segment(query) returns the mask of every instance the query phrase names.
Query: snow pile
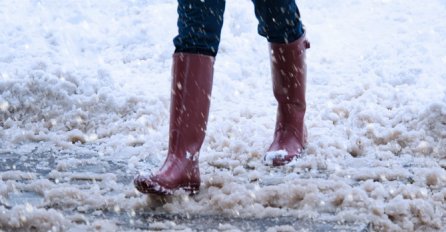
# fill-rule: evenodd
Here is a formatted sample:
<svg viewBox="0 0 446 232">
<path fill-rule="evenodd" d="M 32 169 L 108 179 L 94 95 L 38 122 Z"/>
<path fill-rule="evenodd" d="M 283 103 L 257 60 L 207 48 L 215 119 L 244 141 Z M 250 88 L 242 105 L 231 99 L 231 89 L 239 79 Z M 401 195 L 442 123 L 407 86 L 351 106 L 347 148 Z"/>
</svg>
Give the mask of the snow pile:
<svg viewBox="0 0 446 232">
<path fill-rule="evenodd" d="M 256 34 L 256 22 L 250 1 L 228 1 L 220 51 L 217 58 L 210 116 L 207 135 L 201 151 L 200 168 L 202 175 L 201 193 L 192 197 L 179 194 L 164 199 L 145 197 L 135 191 L 131 183 L 123 183 L 119 178 L 155 169 L 163 160 L 167 149 L 172 39 L 176 31 L 175 15 L 176 1 L 135 1 L 113 0 L 92 2 L 21 1 L 13 5 L 7 2 L 0 2 L 0 19 L 6 27 L 0 34 L 0 151 L 19 155 L 39 151 L 52 151 L 55 165 L 43 179 L 41 174 L 9 167 L 0 172 L 0 229 L 58 230 L 77 229 L 117 230 L 119 222 L 94 218 L 90 213 L 112 212 L 129 214 L 132 219 L 138 211 L 163 212 L 187 214 L 223 214 L 236 217 L 267 217 L 290 216 L 332 221 L 364 223 L 379 231 L 444 230 L 446 218 L 446 69 L 446 53 L 441 48 L 446 47 L 445 4 L 439 0 L 426 2 L 406 1 L 348 1 L 343 4 L 326 0 L 299 3 L 312 47 L 308 52 L 308 112 L 306 118 L 309 137 L 305 156 L 283 167 L 264 166 L 263 156 L 273 137 L 276 104 L 272 94 L 267 46 L 265 40 Z M 43 199 L 41 203 L 11 205 L 10 197 L 21 192 L 33 192 Z M 85 154 L 88 158 L 72 158 L 69 154 Z M 117 170 L 113 165 L 125 163 L 125 170 Z M 283 226 L 271 229 L 287 230 L 292 228 Z M 81 168 L 89 165 L 93 168 L 86 171 Z M 161 223 L 158 228 L 172 227 Z"/>
<path fill-rule="evenodd" d="M 125 13 L 118 10 L 126 4 L 122 1 L 90 3 L 84 2 L 62 4 L 56 1 L 40 2 L 25 1 L 17 4 L 2 3 L 1 19 L 7 26 L 2 33 L 2 53 L 0 57 L 0 126 L 4 129 L 0 132 L 2 148 L 14 148 L 18 144 L 25 144 L 31 142 L 47 142 L 60 148 L 76 149 L 71 143 L 92 144 L 100 145 L 95 149 L 106 155 L 123 155 L 127 160 L 130 155 L 121 148 L 142 146 L 148 139 L 147 134 L 156 134 L 160 126 L 164 127 L 168 109 L 168 92 L 164 95 L 157 94 L 149 99 L 143 96 L 147 89 L 135 89 L 135 86 L 142 86 L 140 82 L 133 82 L 138 76 L 136 69 L 128 69 L 132 66 L 140 67 L 142 62 L 151 64 L 144 68 L 151 70 L 161 69 L 160 65 L 152 61 L 162 58 L 157 54 L 168 54 L 172 52 L 149 50 L 160 40 L 154 35 L 157 31 L 137 30 L 133 33 L 125 32 L 112 21 L 119 19 L 123 25 L 142 24 L 141 28 L 152 28 L 153 20 L 146 25 L 142 20 L 126 18 L 127 14 L 143 18 L 145 14 L 158 14 L 163 5 L 156 9 L 146 8 L 141 12 L 140 6 L 144 2 L 136 2 L 126 6 L 131 12 Z M 145 79 L 144 85 L 155 85 L 158 76 L 145 69 L 140 71 Z M 169 78 L 164 72 L 169 73 L 168 68 L 162 71 L 167 83 Z M 29 10 L 36 10 L 35 14 L 29 14 Z M 145 37 L 154 39 L 143 42 Z M 161 36 L 165 31 L 158 30 Z M 163 61 L 170 56 L 164 55 Z M 146 45 L 137 46 L 140 42 Z"/>
<path fill-rule="evenodd" d="M 3 207 L 0 206 L 0 224 L 2 225 L 0 228 L 9 230 L 13 230 L 20 227 L 23 231 L 32 231 L 36 230 L 41 231 L 61 231 L 66 230 L 67 221 L 61 213 L 53 209 L 46 210 L 44 209 L 37 209 L 32 206 L 28 204 L 28 205 L 16 207 L 14 210 L 10 210 L 6 211 Z"/>
<path fill-rule="evenodd" d="M 125 115 L 134 108 L 130 98 L 126 102 L 118 103 L 112 97 L 110 87 L 100 88 L 108 83 L 105 77 L 100 75 L 91 78 L 98 81 L 98 84 L 92 83 L 82 83 L 82 78 L 65 73 L 48 74 L 43 71 L 34 70 L 29 76 L 19 77 L 22 81 L 7 81 L 2 83 L 1 88 L 2 95 L 1 100 L 5 106 L 2 111 L 1 118 L 2 126 L 6 135 L 16 143 L 47 141 L 74 142 L 84 143 L 105 137 L 112 133 L 97 131 L 106 126 L 121 121 L 121 115 Z M 101 122 L 105 124 L 97 125 Z M 55 132 L 51 136 L 50 132 Z"/>
</svg>

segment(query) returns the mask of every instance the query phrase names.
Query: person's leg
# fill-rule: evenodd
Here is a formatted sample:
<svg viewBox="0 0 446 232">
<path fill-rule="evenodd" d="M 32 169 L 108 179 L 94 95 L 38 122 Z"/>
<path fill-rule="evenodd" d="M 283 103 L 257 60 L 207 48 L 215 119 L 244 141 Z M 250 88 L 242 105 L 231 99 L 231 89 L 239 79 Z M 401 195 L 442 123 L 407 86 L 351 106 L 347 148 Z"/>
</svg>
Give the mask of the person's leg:
<svg viewBox="0 0 446 232">
<path fill-rule="evenodd" d="M 274 95 L 278 103 L 276 126 L 273 141 L 268 150 L 264 158 L 267 163 L 277 166 L 286 164 L 295 158 L 301 156 L 306 142 L 306 131 L 304 123 L 304 119 L 306 108 L 305 90 L 306 86 L 306 74 L 305 51 L 309 47 L 309 43 L 306 39 L 299 12 L 294 0 L 253 0 L 255 7 L 255 12 L 259 22 L 258 32 L 269 41 L 271 65 L 271 69 Z"/>
<path fill-rule="evenodd" d="M 262 36 L 267 38 L 268 42 L 273 43 L 290 43 L 300 38 L 304 33 L 303 25 L 301 21 L 299 10 L 294 0 L 252 0 L 255 8 L 255 14 L 259 22 L 258 27 L 258 33 Z"/>
<path fill-rule="evenodd" d="M 207 0 L 203 1 L 199 0 L 178 0 L 178 28 L 179 34 L 174 38 L 175 52 L 193 53 L 214 56 L 217 54 L 220 41 L 221 30 L 223 25 L 223 17 L 225 6 L 225 0 Z"/>
<path fill-rule="evenodd" d="M 172 87 L 170 113 L 169 142 L 168 152 L 165 162 L 158 172 L 148 177 L 142 176 L 136 177 L 134 181 L 135 186 L 140 192 L 163 195 L 172 194 L 175 190 L 182 189 L 190 193 L 198 192 L 200 185 L 200 178 L 198 158 L 200 149 L 204 140 L 209 111 L 212 86 L 214 57 L 217 53 L 221 28 L 223 20 L 224 0 L 179 0 L 178 12 L 179 16 L 178 24 L 179 34 L 174 40 L 176 50 L 173 56 L 172 73 Z"/>
</svg>

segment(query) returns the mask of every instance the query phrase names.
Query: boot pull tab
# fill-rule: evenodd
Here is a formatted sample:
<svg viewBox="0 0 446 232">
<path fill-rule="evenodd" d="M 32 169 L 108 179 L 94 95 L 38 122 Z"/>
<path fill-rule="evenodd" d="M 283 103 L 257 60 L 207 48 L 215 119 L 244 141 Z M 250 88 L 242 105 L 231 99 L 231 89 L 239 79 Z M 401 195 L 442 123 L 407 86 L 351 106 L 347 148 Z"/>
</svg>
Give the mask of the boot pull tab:
<svg viewBox="0 0 446 232">
<path fill-rule="evenodd" d="M 304 43 L 306 49 L 308 49 L 312 46 L 310 46 L 310 42 L 307 40 L 305 40 Z"/>
</svg>

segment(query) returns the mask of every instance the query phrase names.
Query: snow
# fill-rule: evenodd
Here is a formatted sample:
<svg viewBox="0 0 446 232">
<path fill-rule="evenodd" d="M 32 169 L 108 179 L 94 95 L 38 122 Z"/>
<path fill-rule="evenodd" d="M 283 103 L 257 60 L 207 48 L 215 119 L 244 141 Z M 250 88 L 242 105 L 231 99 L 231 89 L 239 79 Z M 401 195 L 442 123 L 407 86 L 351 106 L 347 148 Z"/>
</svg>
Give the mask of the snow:
<svg viewBox="0 0 446 232">
<path fill-rule="evenodd" d="M 309 133 L 306 155 L 284 167 L 266 167 L 262 161 L 273 135 L 276 105 L 272 92 L 267 44 L 256 32 L 256 22 L 251 1 L 228 0 L 220 50 L 216 60 L 214 84 L 207 135 L 200 154 L 202 180 L 201 193 L 190 198 L 179 194 L 162 203 L 137 193 L 131 182 L 124 184 L 117 181 L 121 171 L 104 173 L 72 171 L 84 164 L 101 164 L 103 160 L 127 165 L 125 174 L 134 175 L 155 170 L 163 161 L 167 151 L 171 56 L 174 49 L 171 40 L 176 32 L 176 0 L 47 1 L 24 0 L 16 2 L 0 1 L 0 131 L 0 152 L 22 155 L 36 152 L 55 151 L 57 165 L 44 180 L 36 173 L 10 168 L 0 172 L 0 229 L 77 230 L 116 230 L 119 226 L 116 221 L 95 219 L 87 212 L 101 210 L 127 212 L 131 215 L 140 210 L 187 214 L 221 214 L 237 217 L 263 217 L 290 216 L 340 222 L 364 222 L 379 231 L 444 230 L 446 225 L 446 49 L 446 5 L 443 0 L 419 1 L 385 1 L 298 1 L 311 45 L 307 53 L 308 73 L 306 122 Z M 7 197 L 21 191 L 33 191 L 43 198 L 43 203 L 32 205 L 26 203 L 10 206 Z M 89 161 L 70 159 L 68 154 L 91 154 Z M 170 222 L 153 225 L 158 228 L 171 228 Z M 76 208 L 76 215 L 65 213 L 64 208 Z M 74 180 L 92 183 L 86 186 L 77 185 Z M 288 231 L 291 227 L 278 227 L 273 229 Z"/>
<path fill-rule="evenodd" d="M 279 150 L 277 151 L 270 151 L 265 153 L 264 159 L 264 163 L 267 165 L 273 165 L 273 160 L 276 158 L 281 158 L 283 159 L 288 154 L 286 150 Z"/>
</svg>

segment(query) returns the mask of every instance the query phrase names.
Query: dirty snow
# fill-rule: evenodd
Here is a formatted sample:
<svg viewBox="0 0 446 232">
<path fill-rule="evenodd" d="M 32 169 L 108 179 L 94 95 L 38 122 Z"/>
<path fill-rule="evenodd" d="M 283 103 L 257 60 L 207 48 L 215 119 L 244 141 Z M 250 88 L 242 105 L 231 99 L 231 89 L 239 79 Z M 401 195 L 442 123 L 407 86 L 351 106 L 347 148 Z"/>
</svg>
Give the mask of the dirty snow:
<svg viewBox="0 0 446 232">
<path fill-rule="evenodd" d="M 419 1 L 388 0 L 374 1 L 343 0 L 298 1 L 312 46 L 308 53 L 308 110 L 306 121 L 309 132 L 309 142 L 304 157 L 280 168 L 265 166 L 261 161 L 273 135 L 276 104 L 272 94 L 267 44 L 256 32 L 256 22 L 251 1 L 228 0 L 220 50 L 217 57 L 211 110 L 207 135 L 201 151 L 200 164 L 202 183 L 200 194 L 192 197 L 178 195 L 160 203 L 158 199 L 148 198 L 136 192 L 132 184 L 118 181 L 119 176 L 151 172 L 162 164 L 167 149 L 172 39 L 176 32 L 176 0 L 47 1 L 0 1 L 0 153 L 21 155 L 33 153 L 54 155 L 48 163 L 36 163 L 42 168 L 55 166 L 45 175 L 4 166 L 0 175 L 0 230 L 31 229 L 60 231 L 93 229 L 107 231 L 119 230 L 119 224 L 114 220 L 98 219 L 92 216 L 100 211 L 125 212 L 131 216 L 141 210 L 192 215 L 201 214 L 218 214 L 233 217 L 267 217 L 286 216 L 327 221 L 364 223 L 379 231 L 445 230 L 446 224 L 446 118 L 446 4 L 443 0 Z M 75 168 L 106 163 L 124 163 L 125 171 L 107 172 L 83 171 Z M 20 192 L 35 192 L 43 198 L 42 202 L 12 203 L 9 197 Z M 90 154 L 88 159 L 71 159 L 69 154 Z M 170 228 L 167 222 L 153 225 L 158 228 Z M 277 226 L 270 230 L 292 230 L 286 226 Z M 86 180 L 90 185 L 78 185 L 73 183 Z"/>
</svg>

